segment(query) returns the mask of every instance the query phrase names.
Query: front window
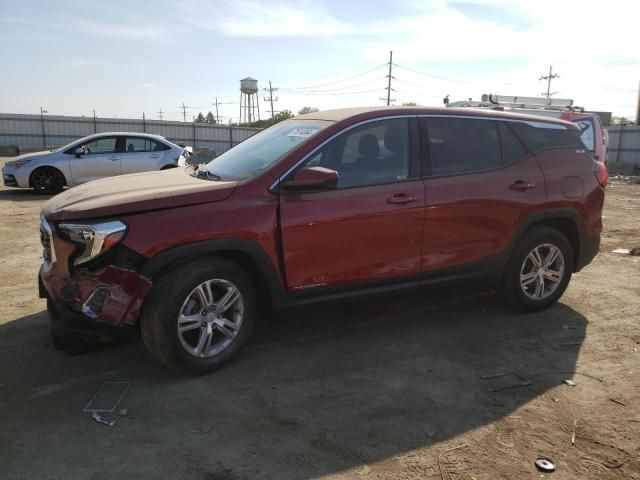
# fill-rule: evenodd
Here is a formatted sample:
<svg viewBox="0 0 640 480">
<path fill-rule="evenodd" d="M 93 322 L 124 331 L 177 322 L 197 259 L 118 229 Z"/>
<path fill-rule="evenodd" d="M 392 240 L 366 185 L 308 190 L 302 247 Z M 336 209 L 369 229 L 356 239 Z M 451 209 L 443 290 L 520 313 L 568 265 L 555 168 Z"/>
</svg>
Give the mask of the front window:
<svg viewBox="0 0 640 480">
<path fill-rule="evenodd" d="M 278 160 L 308 138 L 330 125 L 332 122 L 316 120 L 297 120 L 293 119 L 275 125 L 254 135 L 240 144 L 222 154 L 207 164 L 205 168 L 206 171 L 225 180 L 243 180 L 251 178 L 263 172 Z"/>
</svg>

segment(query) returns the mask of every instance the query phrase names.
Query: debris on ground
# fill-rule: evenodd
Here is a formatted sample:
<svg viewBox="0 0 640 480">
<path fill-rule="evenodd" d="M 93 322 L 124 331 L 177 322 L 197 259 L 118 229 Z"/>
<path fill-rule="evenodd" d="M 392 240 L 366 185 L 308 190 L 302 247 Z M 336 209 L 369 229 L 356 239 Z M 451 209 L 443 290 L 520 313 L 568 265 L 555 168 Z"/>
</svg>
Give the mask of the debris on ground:
<svg viewBox="0 0 640 480">
<path fill-rule="evenodd" d="M 85 406 L 82 412 L 95 413 L 93 412 L 104 413 L 113 413 L 124 396 L 130 387 L 131 382 L 113 381 L 105 382 L 102 385 Z"/>
<path fill-rule="evenodd" d="M 110 427 L 112 427 L 118 422 L 114 419 L 103 416 L 96 412 L 93 412 L 92 417 L 96 422 L 104 424 Z"/>
<path fill-rule="evenodd" d="M 123 408 L 119 410 L 118 413 L 119 416 L 126 416 L 128 414 L 128 410 L 125 408 Z"/>
<path fill-rule="evenodd" d="M 625 404 L 623 401 L 613 398 L 608 399 L 613 402 L 622 406 L 626 406 L 626 402 Z"/>
<path fill-rule="evenodd" d="M 611 253 L 619 254 L 624 255 L 639 256 L 640 254 L 640 247 L 630 248 L 632 249 L 622 248 L 618 248 L 611 251 Z"/>
<path fill-rule="evenodd" d="M 575 387 L 576 385 L 572 380 L 566 379 L 562 381 L 564 383 L 570 387 Z"/>
<path fill-rule="evenodd" d="M 571 442 L 572 446 L 575 446 L 576 433 L 577 423 L 577 419 L 574 419 L 572 436 L 571 438 Z"/>
<path fill-rule="evenodd" d="M 490 373 L 479 376 L 483 380 L 489 380 L 492 387 L 486 390 L 489 392 L 496 392 L 509 389 L 528 386 L 532 383 L 528 380 L 516 372 L 497 372 L 495 373 Z"/>
<path fill-rule="evenodd" d="M 549 459 L 544 457 L 539 457 L 541 458 L 536 459 L 534 463 L 538 470 L 549 473 L 554 472 L 556 468 L 554 463 Z"/>
<path fill-rule="evenodd" d="M 206 434 L 207 434 L 211 431 L 211 427 L 209 426 L 202 426 L 195 430 L 191 430 L 191 433 Z"/>
</svg>

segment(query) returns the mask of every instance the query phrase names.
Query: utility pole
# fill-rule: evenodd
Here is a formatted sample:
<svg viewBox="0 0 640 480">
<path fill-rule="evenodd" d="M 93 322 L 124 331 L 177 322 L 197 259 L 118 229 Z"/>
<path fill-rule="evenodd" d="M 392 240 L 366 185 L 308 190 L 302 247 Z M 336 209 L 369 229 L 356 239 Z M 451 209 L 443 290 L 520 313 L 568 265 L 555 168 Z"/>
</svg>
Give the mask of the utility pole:
<svg viewBox="0 0 640 480">
<path fill-rule="evenodd" d="M 274 98 L 273 93 L 273 92 L 278 90 L 278 88 L 273 88 L 270 80 L 269 83 L 269 88 L 267 89 L 263 89 L 263 91 L 267 91 L 269 92 L 269 96 L 267 97 L 263 97 L 264 101 L 268 101 L 270 104 L 271 110 L 271 118 L 273 118 L 275 113 L 274 108 L 273 102 L 278 101 L 278 97 Z"/>
<path fill-rule="evenodd" d="M 549 74 L 546 76 L 542 76 L 538 79 L 540 80 L 544 80 L 543 79 L 548 81 L 548 89 L 547 87 L 546 97 L 548 98 L 558 92 L 556 92 L 551 93 L 550 90 L 551 81 L 556 78 L 560 78 L 558 74 L 553 74 L 552 71 L 552 66 L 550 66 L 549 70 Z"/>
<path fill-rule="evenodd" d="M 186 109 L 188 108 L 190 108 L 183 103 L 185 102 L 183 102 L 181 107 L 183 111 L 183 120 L 186 124 Z"/>
<path fill-rule="evenodd" d="M 385 101 L 387 106 L 390 106 L 390 103 L 396 100 L 391 98 L 391 91 L 395 91 L 391 87 L 391 80 L 396 78 L 392 76 L 392 69 L 393 63 L 392 59 L 393 57 L 393 53 L 394 52 L 390 51 L 389 64 L 388 62 L 389 67 L 388 74 L 386 77 L 388 80 L 388 84 L 386 88 L 387 91 L 387 95 L 386 99 L 381 97 L 380 100 Z"/>
<path fill-rule="evenodd" d="M 161 108 L 160 107 L 159 113 L 158 111 L 160 121 L 164 120 L 163 119 L 163 112 Z"/>
<path fill-rule="evenodd" d="M 144 111 L 142 115 L 143 125 L 143 132 L 146 133 L 146 120 L 145 113 Z"/>
<path fill-rule="evenodd" d="M 640 82 L 639 80 L 638 93 L 637 105 L 636 114 L 636 125 L 640 125 Z"/>
<path fill-rule="evenodd" d="M 46 150 L 46 135 L 45 126 L 44 113 L 48 113 L 46 109 L 45 111 L 41 105 L 40 109 L 41 123 L 42 128 L 43 146 Z"/>
<path fill-rule="evenodd" d="M 216 120 L 216 124 L 218 124 L 220 123 L 220 119 L 218 111 L 218 99 L 219 98 L 215 97 L 215 104 Z"/>
</svg>

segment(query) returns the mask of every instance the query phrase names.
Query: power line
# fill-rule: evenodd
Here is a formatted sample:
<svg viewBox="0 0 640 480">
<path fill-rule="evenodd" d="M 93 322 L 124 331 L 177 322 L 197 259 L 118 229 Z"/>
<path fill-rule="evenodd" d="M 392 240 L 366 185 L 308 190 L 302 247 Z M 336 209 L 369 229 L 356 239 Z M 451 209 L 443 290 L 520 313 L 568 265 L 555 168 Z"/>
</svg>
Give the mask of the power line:
<svg viewBox="0 0 640 480">
<path fill-rule="evenodd" d="M 315 88 L 344 82 L 344 81 L 359 77 L 365 75 L 381 68 L 386 67 L 387 63 L 379 65 L 369 70 L 338 80 L 312 85 L 300 87 L 292 87 L 292 89 L 301 90 L 313 89 Z"/>
<path fill-rule="evenodd" d="M 302 92 L 292 92 L 291 94 L 297 95 L 320 96 L 326 95 L 330 96 L 337 95 L 350 95 L 355 94 L 375 92 L 379 92 L 380 89 L 371 89 L 373 90 L 353 91 L 348 92 L 330 93 L 324 93 Z"/>
<path fill-rule="evenodd" d="M 320 76 L 317 80 L 322 80 L 326 79 L 333 78 L 346 72 L 359 69 L 368 65 L 372 64 L 375 60 L 370 60 L 365 62 L 355 65 L 324 75 Z M 275 80 L 274 82 L 281 84 L 294 83 L 290 80 L 282 81 Z M 383 64 L 375 68 L 379 68 L 384 66 L 387 64 Z"/>
<path fill-rule="evenodd" d="M 446 77 L 444 77 L 420 71 L 397 64 L 393 64 L 398 68 L 412 72 L 421 75 L 431 78 L 439 79 L 440 80 L 453 82 L 460 83 L 471 84 L 476 82 L 465 81 L 463 80 L 458 80 Z"/>
<path fill-rule="evenodd" d="M 329 89 L 317 90 L 310 91 L 310 90 L 299 91 L 295 89 L 282 88 L 281 91 L 294 94 L 297 93 L 307 93 L 311 92 L 318 93 L 325 93 L 343 90 L 370 84 L 374 82 L 379 82 L 381 78 L 386 78 L 386 76 L 380 77 L 363 82 L 346 86 Z"/>
</svg>

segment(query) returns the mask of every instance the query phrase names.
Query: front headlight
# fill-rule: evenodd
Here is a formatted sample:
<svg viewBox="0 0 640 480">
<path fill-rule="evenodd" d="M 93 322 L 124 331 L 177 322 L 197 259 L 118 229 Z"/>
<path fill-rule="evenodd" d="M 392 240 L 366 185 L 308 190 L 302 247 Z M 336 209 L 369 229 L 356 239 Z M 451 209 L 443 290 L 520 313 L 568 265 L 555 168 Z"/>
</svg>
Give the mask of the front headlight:
<svg viewBox="0 0 640 480">
<path fill-rule="evenodd" d="M 31 159 L 21 159 L 23 160 L 17 159 L 19 160 L 9 161 L 5 163 L 5 166 L 13 168 L 19 168 L 26 165 L 31 162 Z"/>
<path fill-rule="evenodd" d="M 74 259 L 74 265 L 79 265 L 87 262 L 99 256 L 112 248 L 122 240 L 126 234 L 127 228 L 125 224 L 116 220 L 102 222 L 64 223 L 58 225 L 57 228 L 63 238 L 67 238 L 71 242 L 78 245 L 79 249 Z"/>
</svg>

